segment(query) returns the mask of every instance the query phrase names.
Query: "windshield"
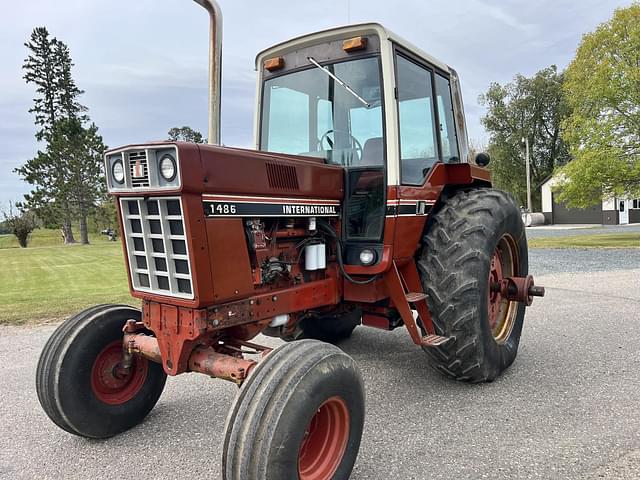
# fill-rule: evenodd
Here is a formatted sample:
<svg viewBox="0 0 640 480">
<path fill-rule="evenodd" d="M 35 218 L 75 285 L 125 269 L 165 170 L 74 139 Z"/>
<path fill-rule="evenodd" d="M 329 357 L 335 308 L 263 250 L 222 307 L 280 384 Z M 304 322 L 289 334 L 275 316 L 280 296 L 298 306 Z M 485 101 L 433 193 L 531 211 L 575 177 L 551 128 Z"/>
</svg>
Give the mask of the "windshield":
<svg viewBox="0 0 640 480">
<path fill-rule="evenodd" d="M 384 152 L 380 70 L 378 56 L 322 65 L 351 88 L 352 93 L 322 70 L 311 64 L 309 69 L 279 76 L 265 81 L 263 97 L 260 150 L 320 157 L 329 163 L 347 166 L 367 166 L 384 165 Z M 362 99 L 370 106 L 365 106 Z"/>
</svg>

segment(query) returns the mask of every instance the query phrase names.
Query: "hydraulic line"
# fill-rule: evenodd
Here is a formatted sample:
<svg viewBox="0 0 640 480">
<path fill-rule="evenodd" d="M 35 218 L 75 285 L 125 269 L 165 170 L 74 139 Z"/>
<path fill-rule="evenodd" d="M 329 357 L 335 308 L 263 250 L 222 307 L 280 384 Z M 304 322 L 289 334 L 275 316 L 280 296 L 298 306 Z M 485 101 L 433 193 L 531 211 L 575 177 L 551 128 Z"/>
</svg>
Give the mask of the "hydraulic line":
<svg viewBox="0 0 640 480">
<path fill-rule="evenodd" d="M 345 271 L 343 262 L 342 253 L 343 246 L 341 240 L 337 235 L 334 229 L 326 222 L 324 220 L 318 219 L 317 221 L 317 225 L 336 241 L 337 247 L 336 255 L 341 273 L 349 282 L 359 285 L 366 285 L 372 283 L 378 279 L 380 275 L 376 275 L 366 280 L 357 280 L 352 277 Z"/>
</svg>

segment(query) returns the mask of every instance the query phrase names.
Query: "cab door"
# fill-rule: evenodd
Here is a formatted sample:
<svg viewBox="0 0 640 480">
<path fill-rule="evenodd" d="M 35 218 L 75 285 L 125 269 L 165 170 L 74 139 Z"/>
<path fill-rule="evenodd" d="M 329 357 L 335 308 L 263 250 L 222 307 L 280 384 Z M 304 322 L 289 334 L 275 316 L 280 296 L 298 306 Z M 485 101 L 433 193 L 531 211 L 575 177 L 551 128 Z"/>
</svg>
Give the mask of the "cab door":
<svg viewBox="0 0 640 480">
<path fill-rule="evenodd" d="M 460 157 L 452 104 L 450 81 L 448 74 L 400 50 L 396 50 L 396 98 L 398 115 L 400 179 L 396 209 L 397 218 L 394 247 L 394 259 L 413 257 L 420 242 L 427 218 L 442 190 L 442 181 L 432 184 L 430 179 L 437 165 L 441 163 L 460 163 Z"/>
</svg>

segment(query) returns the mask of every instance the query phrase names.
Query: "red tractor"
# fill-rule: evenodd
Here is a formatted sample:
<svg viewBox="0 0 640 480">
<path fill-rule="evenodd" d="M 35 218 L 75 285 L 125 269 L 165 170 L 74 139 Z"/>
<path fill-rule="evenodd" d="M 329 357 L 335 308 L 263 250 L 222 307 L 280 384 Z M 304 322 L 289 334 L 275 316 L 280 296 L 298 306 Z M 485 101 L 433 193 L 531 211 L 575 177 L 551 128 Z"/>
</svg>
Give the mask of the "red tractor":
<svg viewBox="0 0 640 480">
<path fill-rule="evenodd" d="M 228 480 L 263 479 L 347 479 L 356 459 L 363 429 L 365 398 L 363 380 L 353 359 L 332 344 L 349 337 L 358 324 L 388 330 L 405 326 L 411 340 L 425 351 L 429 364 L 450 378 L 470 382 L 492 381 L 515 360 L 527 304 L 545 292 L 528 275 L 527 241 L 519 210 L 510 195 L 492 188 L 485 153 L 470 158 L 459 80 L 453 69 L 377 24 L 352 25 L 303 36 L 265 50 L 257 56 L 258 101 L 255 125 L 256 151 L 219 146 L 221 17 L 215 0 L 197 0 L 211 15 L 210 145 L 174 142 L 145 143 L 109 150 L 104 157 L 108 189 L 116 199 L 131 294 L 141 300 L 141 310 L 122 305 L 96 305 L 68 319 L 50 336 L 37 366 L 37 392 L 44 411 L 62 430 L 89 438 L 108 438 L 139 424 L 159 400 L 167 377 L 194 371 L 236 383 L 241 387 L 227 420 L 223 443 L 222 477 Z M 252 340 L 260 334 L 281 337 L 286 343 L 272 350 Z"/>
</svg>

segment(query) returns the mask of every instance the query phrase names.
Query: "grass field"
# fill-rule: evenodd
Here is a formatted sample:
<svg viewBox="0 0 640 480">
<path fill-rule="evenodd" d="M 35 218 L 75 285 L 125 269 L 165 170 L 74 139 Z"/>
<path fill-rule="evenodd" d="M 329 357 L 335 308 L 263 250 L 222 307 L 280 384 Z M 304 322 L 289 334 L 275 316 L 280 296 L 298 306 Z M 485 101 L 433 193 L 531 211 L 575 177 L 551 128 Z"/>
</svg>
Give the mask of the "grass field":
<svg viewBox="0 0 640 480">
<path fill-rule="evenodd" d="M 129 295 L 124 260 L 120 242 L 108 242 L 105 236 L 90 236 L 91 245 L 62 246 L 59 231 L 42 229 L 34 232 L 29 248 L 21 250 L 12 235 L 0 235 L 0 324 L 30 324 L 57 321 L 88 306 L 101 303 L 128 303 L 134 305 L 139 303 Z M 615 248 L 640 247 L 640 233 L 603 234 L 529 239 L 530 248 Z"/>
<path fill-rule="evenodd" d="M 640 248 L 640 233 L 619 233 L 569 236 L 536 238 L 528 240 L 529 246 L 533 248 L 634 248 Z"/>
<path fill-rule="evenodd" d="M 59 230 L 45 229 L 36 229 L 32 234 L 27 248 L 49 246 L 63 246 L 60 232 Z M 14 235 L 0 235 L 0 249 L 13 248 L 20 248 L 18 243 Z M 107 241 L 106 236 L 94 235 L 90 235 L 90 242 L 95 243 L 106 243 Z M 74 232 L 77 241 L 80 238 L 76 228 Z"/>
<path fill-rule="evenodd" d="M 0 324 L 15 324 L 40 323 L 59 320 L 87 306 L 102 303 L 130 303 L 135 305 L 137 301 L 129 296 L 124 260 L 120 242 L 108 242 L 105 237 L 90 237 L 91 245 L 61 245 L 59 231 L 47 230 L 36 230 L 29 248 L 19 249 L 14 239 L 9 236 L 0 236 Z"/>
</svg>

